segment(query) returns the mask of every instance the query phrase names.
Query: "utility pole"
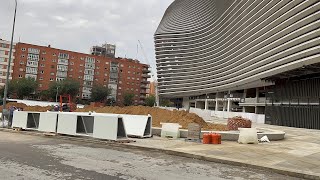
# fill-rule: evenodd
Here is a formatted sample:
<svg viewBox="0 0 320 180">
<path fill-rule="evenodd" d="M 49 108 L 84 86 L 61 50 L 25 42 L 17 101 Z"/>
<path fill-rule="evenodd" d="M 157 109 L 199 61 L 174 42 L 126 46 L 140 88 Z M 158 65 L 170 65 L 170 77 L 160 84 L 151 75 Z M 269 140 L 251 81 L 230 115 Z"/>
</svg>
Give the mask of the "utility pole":
<svg viewBox="0 0 320 180">
<path fill-rule="evenodd" d="M 9 79 L 11 64 L 12 55 L 13 43 L 14 34 L 15 26 L 16 15 L 17 7 L 17 0 L 15 0 L 15 5 L 14 16 L 12 32 L 11 39 L 10 49 L 9 56 L 8 64 L 7 69 L 6 79 L 4 92 L 3 101 L 3 105 L 2 118 L 2 122 L 3 122 L 2 126 L 4 126 L 4 113 L 7 112 L 6 108 L 6 104 L 8 91 Z M 8 128 L 9 126 L 9 121 L 8 123 Z"/>
</svg>

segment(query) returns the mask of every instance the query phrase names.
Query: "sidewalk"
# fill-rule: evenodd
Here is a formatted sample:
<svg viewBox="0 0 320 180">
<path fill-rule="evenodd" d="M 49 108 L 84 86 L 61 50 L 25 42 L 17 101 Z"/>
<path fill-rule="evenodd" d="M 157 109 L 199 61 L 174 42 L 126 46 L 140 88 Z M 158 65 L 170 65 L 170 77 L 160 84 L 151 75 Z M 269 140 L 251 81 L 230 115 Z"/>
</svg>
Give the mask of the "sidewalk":
<svg viewBox="0 0 320 180">
<path fill-rule="evenodd" d="M 257 144 L 257 145 L 250 144 L 246 145 L 231 141 L 223 141 L 221 145 L 207 145 L 189 142 L 184 142 L 184 140 L 171 140 L 158 137 L 147 139 L 139 139 L 134 143 L 127 144 L 130 146 L 135 146 L 162 150 L 168 153 L 178 155 L 197 158 L 212 161 L 266 169 L 272 170 L 279 173 L 310 179 L 320 179 L 320 130 L 314 130 L 284 127 L 261 124 L 262 125 L 253 124 L 253 127 L 258 127 L 284 131 L 286 132 L 285 139 L 280 141 L 274 141 L 270 143 Z"/>
</svg>

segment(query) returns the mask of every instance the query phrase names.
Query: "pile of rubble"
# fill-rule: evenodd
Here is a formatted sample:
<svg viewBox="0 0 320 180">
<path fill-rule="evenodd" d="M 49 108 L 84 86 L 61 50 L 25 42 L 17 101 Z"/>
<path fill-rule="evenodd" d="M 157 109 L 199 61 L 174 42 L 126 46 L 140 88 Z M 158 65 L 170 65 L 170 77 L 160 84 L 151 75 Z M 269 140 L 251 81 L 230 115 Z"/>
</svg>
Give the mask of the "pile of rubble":
<svg viewBox="0 0 320 180">
<path fill-rule="evenodd" d="M 251 128 L 252 123 L 251 120 L 244 118 L 240 116 L 235 116 L 237 117 L 229 118 L 228 121 L 227 126 L 228 130 L 238 130 L 238 128 Z"/>
</svg>

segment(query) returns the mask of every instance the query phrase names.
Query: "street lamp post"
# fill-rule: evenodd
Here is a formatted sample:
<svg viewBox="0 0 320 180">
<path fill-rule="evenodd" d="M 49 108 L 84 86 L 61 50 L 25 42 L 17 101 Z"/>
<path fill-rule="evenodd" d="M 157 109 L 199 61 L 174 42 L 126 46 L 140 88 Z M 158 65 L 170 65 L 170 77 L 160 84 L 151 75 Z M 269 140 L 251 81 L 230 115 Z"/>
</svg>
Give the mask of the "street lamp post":
<svg viewBox="0 0 320 180">
<path fill-rule="evenodd" d="M 59 86 L 57 86 L 56 91 L 56 102 L 58 102 L 58 94 Z"/>
<path fill-rule="evenodd" d="M 15 7 L 14 16 L 12 32 L 11 39 L 10 49 L 9 56 L 8 64 L 7 69 L 6 79 L 4 92 L 3 101 L 3 106 L 2 117 L 1 115 L 2 119 L 2 123 L 3 122 L 2 126 L 4 126 L 4 113 L 6 110 L 6 103 L 8 91 L 9 79 L 11 64 L 12 55 L 13 43 L 14 34 L 15 26 L 16 15 L 17 7 L 17 0 L 15 0 Z M 8 125 L 9 127 L 9 122 Z"/>
</svg>

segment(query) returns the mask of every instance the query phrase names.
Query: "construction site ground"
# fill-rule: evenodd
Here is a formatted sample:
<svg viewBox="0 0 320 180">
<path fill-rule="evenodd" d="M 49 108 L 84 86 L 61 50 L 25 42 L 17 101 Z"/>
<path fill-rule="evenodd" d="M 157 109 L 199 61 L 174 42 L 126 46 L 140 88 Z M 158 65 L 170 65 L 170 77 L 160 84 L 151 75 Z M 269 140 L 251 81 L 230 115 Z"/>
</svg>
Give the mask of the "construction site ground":
<svg viewBox="0 0 320 180">
<path fill-rule="evenodd" d="M 132 146 L 160 149 L 176 155 L 185 156 L 205 160 L 230 164 L 259 168 L 297 177 L 309 179 L 320 179 L 320 130 L 315 130 L 277 126 L 262 124 L 253 124 L 254 127 L 266 128 L 276 130 L 285 131 L 286 133 L 285 139 L 280 141 L 273 141 L 269 143 L 249 144 L 239 144 L 233 141 L 223 141 L 221 145 L 210 145 L 190 142 L 186 142 L 182 139 L 176 140 L 164 139 L 159 137 L 155 137 L 150 139 L 139 139 L 134 143 L 127 145 Z M 226 123 L 226 120 L 215 120 L 215 123 L 221 124 Z"/>
<path fill-rule="evenodd" d="M 173 140 L 154 136 L 153 138 L 139 139 L 134 139 L 136 142 L 122 144 L 114 143 L 107 143 L 103 141 L 95 141 L 91 139 L 59 136 L 53 136 L 48 138 L 61 139 L 69 139 L 75 142 L 79 142 L 83 144 L 93 143 L 102 145 L 108 147 L 113 147 L 113 146 L 125 148 L 160 152 L 172 155 L 185 157 L 213 162 L 252 168 L 255 169 L 260 169 L 265 172 L 272 172 L 294 177 L 308 179 L 320 179 L 320 143 L 319 139 L 320 135 L 320 130 L 314 130 L 275 126 L 269 125 L 253 124 L 253 127 L 259 127 L 277 130 L 285 131 L 286 135 L 285 139 L 280 141 L 273 141 L 269 143 L 251 144 L 239 144 L 234 141 L 223 141 L 221 145 L 212 145 L 190 142 L 186 142 L 182 139 Z M 43 136 L 41 133 L 35 132 L 21 131 L 21 132 L 3 129 L 0 130 L 24 134 L 38 135 Z M 217 123 L 221 124 L 225 123 L 225 121 L 218 121 Z M 284 178 L 274 178 L 276 179 L 282 179 Z M 292 179 L 287 177 L 285 179 Z M 266 178 L 269 179 L 275 179 L 273 178 Z M 192 162 L 197 160 L 191 160 Z"/>
<path fill-rule="evenodd" d="M 113 143 L 82 137 L 54 136 L 43 136 L 40 132 L 34 131 L 14 131 L 0 128 L 0 167 L 1 179 L 12 180 L 40 180 L 63 179 L 84 179 L 88 180 L 92 179 L 129 179 L 136 180 L 141 179 L 156 180 L 160 179 L 173 180 L 191 180 L 195 179 L 199 180 L 216 179 L 253 180 L 260 179 L 277 180 L 281 179 L 292 180 L 298 180 L 299 178 L 289 176 L 262 169 L 251 168 L 207 161 L 191 158 L 182 157 L 177 154 L 167 152 L 159 148 L 150 149 L 145 147 L 133 146 L 133 143 L 125 144 Z"/>
</svg>

